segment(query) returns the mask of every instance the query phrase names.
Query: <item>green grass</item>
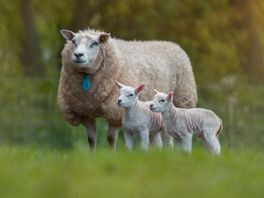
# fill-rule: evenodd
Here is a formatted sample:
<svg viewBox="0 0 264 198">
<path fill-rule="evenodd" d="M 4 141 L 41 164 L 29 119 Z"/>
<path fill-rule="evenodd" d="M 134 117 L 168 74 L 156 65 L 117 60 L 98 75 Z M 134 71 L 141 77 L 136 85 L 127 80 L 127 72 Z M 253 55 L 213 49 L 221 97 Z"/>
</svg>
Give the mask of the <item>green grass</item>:
<svg viewBox="0 0 264 198">
<path fill-rule="evenodd" d="M 0 197 L 89 197 L 116 197 L 132 197 L 136 198 L 141 197 L 165 197 L 264 197 L 264 154 L 258 151 L 234 151 L 224 150 L 220 157 L 213 156 L 201 149 L 194 149 L 193 154 L 187 154 L 174 151 L 152 151 L 148 153 L 138 152 L 130 152 L 120 151 L 115 153 L 105 150 L 100 150 L 94 154 L 89 152 L 83 148 L 67 151 L 45 150 L 22 147 L 1 146 L 0 149 Z"/>
</svg>

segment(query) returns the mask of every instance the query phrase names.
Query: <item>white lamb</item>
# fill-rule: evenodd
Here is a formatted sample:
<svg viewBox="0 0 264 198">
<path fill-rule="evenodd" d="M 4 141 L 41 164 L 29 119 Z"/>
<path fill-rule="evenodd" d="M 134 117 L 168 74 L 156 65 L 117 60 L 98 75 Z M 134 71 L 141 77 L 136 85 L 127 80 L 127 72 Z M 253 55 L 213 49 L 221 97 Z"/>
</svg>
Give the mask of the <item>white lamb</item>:
<svg viewBox="0 0 264 198">
<path fill-rule="evenodd" d="M 155 113 L 150 110 L 150 102 L 139 101 L 138 97 L 144 89 L 144 84 L 142 84 L 136 88 L 128 86 L 122 84 L 117 81 L 115 81 L 120 90 L 119 91 L 119 96 L 117 102 L 117 104 L 125 109 L 122 121 L 122 124 L 125 130 L 124 134 L 125 136 L 125 144 L 128 150 L 132 150 L 136 134 L 139 134 L 141 140 L 140 145 L 143 150 L 148 150 L 149 144 L 154 145 L 160 148 L 162 147 L 161 137 L 159 132 L 164 131 L 165 127 L 160 113 Z"/>
<path fill-rule="evenodd" d="M 220 144 L 218 139 L 218 135 L 222 132 L 223 127 L 221 119 L 213 112 L 209 110 L 201 108 L 184 109 L 175 107 L 172 102 L 173 100 L 173 92 L 170 92 L 167 94 L 156 91 L 153 102 L 150 106 L 150 109 L 154 112 L 161 112 L 162 117 L 169 134 L 173 136 L 175 141 L 180 142 L 182 146 L 185 151 L 191 152 L 192 148 L 192 136 L 196 135 L 202 139 L 205 145 L 209 151 L 215 154 L 220 154 Z"/>
</svg>

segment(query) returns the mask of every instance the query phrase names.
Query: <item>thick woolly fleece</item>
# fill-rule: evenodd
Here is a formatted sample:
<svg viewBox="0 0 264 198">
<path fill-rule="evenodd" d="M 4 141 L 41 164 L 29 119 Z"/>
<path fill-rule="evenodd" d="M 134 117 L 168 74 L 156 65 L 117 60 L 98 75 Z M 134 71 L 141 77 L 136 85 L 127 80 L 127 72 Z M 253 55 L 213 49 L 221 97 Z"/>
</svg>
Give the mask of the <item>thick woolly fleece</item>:
<svg viewBox="0 0 264 198">
<path fill-rule="evenodd" d="M 81 69 L 71 61 L 71 56 L 73 49 L 73 45 L 69 40 L 66 44 L 62 52 L 62 65 L 58 93 L 58 105 L 66 120 L 73 125 L 78 125 L 82 120 L 89 119 L 93 119 L 97 117 L 104 117 L 110 123 L 108 125 L 121 126 L 122 115 L 123 113 L 122 109 L 117 106 L 116 101 L 118 93 L 118 89 L 115 85 L 114 80 L 117 80 L 121 82 L 134 87 L 143 81 L 146 85 L 146 92 L 142 95 L 141 99 L 149 101 L 154 93 L 153 88 L 163 91 L 174 90 L 174 104 L 179 107 L 188 108 L 195 107 L 197 100 L 196 84 L 194 78 L 192 67 L 188 57 L 184 51 L 176 44 L 171 42 L 155 41 L 126 41 L 118 39 L 110 38 L 105 43 L 100 45 L 100 51 L 94 64 L 91 69 Z M 91 88 L 87 93 L 82 89 L 83 74 L 88 74 L 91 82 Z M 93 30 L 85 30 L 78 33 L 90 35 L 98 35 L 101 33 Z"/>
</svg>

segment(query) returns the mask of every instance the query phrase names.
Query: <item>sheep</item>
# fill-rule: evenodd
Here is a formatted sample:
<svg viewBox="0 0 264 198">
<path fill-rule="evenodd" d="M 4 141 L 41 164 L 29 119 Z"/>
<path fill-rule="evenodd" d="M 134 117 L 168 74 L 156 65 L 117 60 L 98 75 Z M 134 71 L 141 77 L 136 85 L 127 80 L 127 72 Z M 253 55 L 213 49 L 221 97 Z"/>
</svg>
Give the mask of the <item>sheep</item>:
<svg viewBox="0 0 264 198">
<path fill-rule="evenodd" d="M 162 143 L 161 139 L 160 132 L 164 132 L 166 129 L 162 120 L 161 113 L 155 113 L 150 110 L 150 102 L 144 102 L 139 100 L 138 97 L 144 89 L 145 85 L 142 84 L 135 88 L 128 86 L 122 84 L 117 81 L 115 81 L 119 89 L 119 96 L 117 102 L 119 106 L 125 109 L 125 111 L 123 115 L 122 124 L 125 130 L 124 134 L 125 138 L 125 144 L 128 150 L 132 150 L 136 134 L 140 134 L 141 141 L 140 145 L 143 150 L 148 150 L 150 144 L 159 148 L 162 148 Z"/>
<path fill-rule="evenodd" d="M 174 104 L 179 107 L 188 108 L 195 107 L 197 100 L 197 93 L 195 80 L 191 64 L 189 59 L 185 52 L 175 43 L 162 41 L 127 41 L 113 38 L 107 33 L 89 29 L 75 33 L 69 30 L 61 30 L 62 36 L 66 39 L 66 43 L 62 52 L 62 65 L 57 96 L 58 106 L 66 121 L 75 126 L 82 124 L 86 128 L 89 145 L 93 151 L 96 147 L 96 134 L 95 119 L 99 117 L 105 118 L 109 126 L 107 137 L 109 145 L 114 149 L 116 144 L 119 129 L 122 122 L 122 117 L 124 110 L 118 107 L 116 100 L 118 93 L 118 89 L 115 84 L 114 79 L 134 87 L 140 82 L 144 82 L 148 85 L 147 90 L 139 97 L 145 101 L 150 100 L 153 93 L 153 88 L 156 87 L 161 90 L 173 89 L 178 88 L 174 95 L 175 99 Z"/>
<path fill-rule="evenodd" d="M 156 94 L 152 103 L 150 106 L 151 111 L 156 112 L 161 112 L 162 117 L 169 134 L 173 136 L 176 141 L 181 143 L 182 148 L 187 152 L 191 152 L 192 148 L 192 139 L 193 135 L 196 135 L 202 139 L 205 145 L 210 152 L 216 154 L 220 154 L 220 144 L 218 138 L 219 134 L 222 132 L 223 126 L 221 119 L 216 115 L 213 111 L 202 108 L 196 108 L 188 109 L 178 108 L 174 106 L 172 102 L 173 98 L 173 92 L 170 92 L 167 94 L 156 91 Z"/>
</svg>

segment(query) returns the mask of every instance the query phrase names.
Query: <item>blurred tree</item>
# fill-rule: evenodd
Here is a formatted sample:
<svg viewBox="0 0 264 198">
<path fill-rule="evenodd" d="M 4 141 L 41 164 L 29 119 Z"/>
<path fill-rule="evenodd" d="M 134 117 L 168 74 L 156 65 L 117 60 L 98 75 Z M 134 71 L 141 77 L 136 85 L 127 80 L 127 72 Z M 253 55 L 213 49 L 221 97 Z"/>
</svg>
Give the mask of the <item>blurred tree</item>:
<svg viewBox="0 0 264 198">
<path fill-rule="evenodd" d="M 73 4 L 72 14 L 72 18 L 70 26 L 70 28 L 76 31 L 83 29 L 98 27 L 100 26 L 99 24 L 99 20 L 98 20 L 100 17 L 105 15 L 105 7 L 106 9 L 108 4 L 114 4 L 114 1 L 102 0 L 88 0 L 90 1 L 84 0 L 75 0 Z"/>
<path fill-rule="evenodd" d="M 234 13 L 232 17 L 234 24 L 237 28 L 239 32 L 244 34 L 243 40 L 238 40 L 237 45 L 238 52 L 240 59 L 241 66 L 249 76 L 250 81 L 254 83 L 258 82 L 262 80 L 263 82 L 263 75 L 262 68 L 264 64 L 262 46 L 261 48 L 260 36 L 258 32 L 257 26 L 260 26 L 256 22 L 255 10 L 254 9 L 255 4 L 261 3 L 261 1 L 243 0 L 230 0 L 232 6 L 234 11 Z"/>
<path fill-rule="evenodd" d="M 32 7 L 32 1 L 30 0 L 21 0 L 21 18 L 23 25 L 24 29 L 23 30 L 23 34 L 21 56 L 21 61 L 22 65 L 24 68 L 25 74 L 32 77 L 39 76 L 43 76 L 45 71 L 44 70 L 44 66 L 42 62 L 40 43 L 34 19 L 34 15 Z"/>
<path fill-rule="evenodd" d="M 75 0 L 74 3 L 73 15 L 72 20 L 71 29 L 75 30 L 74 31 L 87 28 L 87 26 L 89 18 L 89 10 L 88 1 L 80 0 Z"/>
</svg>

